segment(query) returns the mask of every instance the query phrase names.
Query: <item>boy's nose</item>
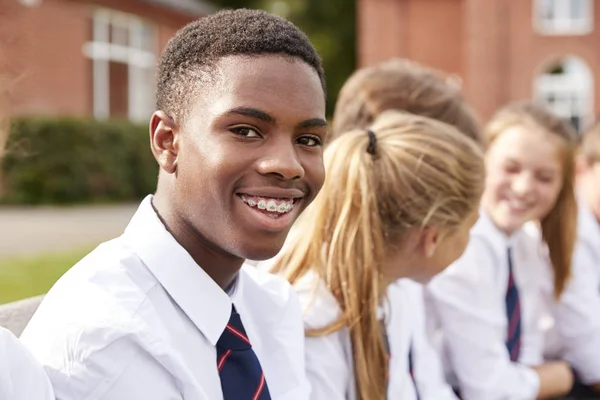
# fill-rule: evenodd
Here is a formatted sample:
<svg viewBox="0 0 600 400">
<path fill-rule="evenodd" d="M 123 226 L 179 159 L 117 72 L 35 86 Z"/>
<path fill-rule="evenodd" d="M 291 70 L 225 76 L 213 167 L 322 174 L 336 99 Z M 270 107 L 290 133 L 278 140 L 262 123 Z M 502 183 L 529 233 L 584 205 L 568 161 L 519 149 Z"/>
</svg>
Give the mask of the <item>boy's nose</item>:
<svg viewBox="0 0 600 400">
<path fill-rule="evenodd" d="M 277 143 L 270 147 L 269 152 L 258 164 L 258 169 L 261 174 L 268 175 L 275 175 L 281 179 L 286 180 L 300 179 L 304 177 L 305 171 L 298 157 L 297 151 L 295 147 L 292 143 Z"/>
</svg>

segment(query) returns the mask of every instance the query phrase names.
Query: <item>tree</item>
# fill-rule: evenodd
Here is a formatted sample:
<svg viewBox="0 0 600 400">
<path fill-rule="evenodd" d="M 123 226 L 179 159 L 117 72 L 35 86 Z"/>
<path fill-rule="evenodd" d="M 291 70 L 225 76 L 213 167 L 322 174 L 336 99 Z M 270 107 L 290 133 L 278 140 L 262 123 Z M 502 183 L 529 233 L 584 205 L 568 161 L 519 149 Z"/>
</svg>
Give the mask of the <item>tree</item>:
<svg viewBox="0 0 600 400">
<path fill-rule="evenodd" d="M 339 90 L 350 74 L 354 71 L 356 62 L 356 17 L 356 0 L 210 0 L 212 4 L 224 8 L 249 8 L 262 9 L 289 19 L 302 29 L 309 37 L 323 59 L 327 82 L 327 110 L 328 116 L 332 114 Z"/>
</svg>

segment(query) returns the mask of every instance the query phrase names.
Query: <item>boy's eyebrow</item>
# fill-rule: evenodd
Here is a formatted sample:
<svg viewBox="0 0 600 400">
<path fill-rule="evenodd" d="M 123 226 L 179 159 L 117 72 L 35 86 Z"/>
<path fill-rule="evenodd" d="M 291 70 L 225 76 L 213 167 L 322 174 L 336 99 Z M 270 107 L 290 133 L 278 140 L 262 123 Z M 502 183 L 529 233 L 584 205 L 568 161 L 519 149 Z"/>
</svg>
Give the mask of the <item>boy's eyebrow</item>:
<svg viewBox="0 0 600 400">
<path fill-rule="evenodd" d="M 321 127 L 327 127 L 328 125 L 327 121 L 324 120 L 319 118 L 314 118 L 303 121 L 296 127 L 300 128 Z"/>
<path fill-rule="evenodd" d="M 251 117 L 262 121 L 271 124 L 275 124 L 275 118 L 271 115 L 263 111 L 254 108 L 248 107 L 237 107 L 227 111 L 227 114 L 236 114 Z"/>
<path fill-rule="evenodd" d="M 249 107 L 237 107 L 227 111 L 226 114 L 234 114 L 251 117 L 262 121 L 270 124 L 274 124 L 277 120 L 271 115 L 261 110 Z M 318 127 L 327 127 L 328 125 L 327 121 L 323 119 L 319 118 L 312 118 L 301 122 L 298 124 L 297 128 Z"/>
</svg>

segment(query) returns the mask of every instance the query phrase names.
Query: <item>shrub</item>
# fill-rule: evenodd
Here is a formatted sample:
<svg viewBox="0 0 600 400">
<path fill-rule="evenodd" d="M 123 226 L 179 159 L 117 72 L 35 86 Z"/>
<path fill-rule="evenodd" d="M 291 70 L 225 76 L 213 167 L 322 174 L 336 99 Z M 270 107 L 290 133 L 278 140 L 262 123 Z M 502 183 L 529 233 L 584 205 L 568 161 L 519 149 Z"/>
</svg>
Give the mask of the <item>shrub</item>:
<svg viewBox="0 0 600 400">
<path fill-rule="evenodd" d="M 92 202 L 110 202 L 138 200 L 155 191 L 158 168 L 150 150 L 147 126 L 134 125 L 124 121 L 101 121 L 65 118 L 19 118 L 12 122 L 11 133 L 2 166 L 2 202 L 17 204 L 62 204 Z"/>
</svg>

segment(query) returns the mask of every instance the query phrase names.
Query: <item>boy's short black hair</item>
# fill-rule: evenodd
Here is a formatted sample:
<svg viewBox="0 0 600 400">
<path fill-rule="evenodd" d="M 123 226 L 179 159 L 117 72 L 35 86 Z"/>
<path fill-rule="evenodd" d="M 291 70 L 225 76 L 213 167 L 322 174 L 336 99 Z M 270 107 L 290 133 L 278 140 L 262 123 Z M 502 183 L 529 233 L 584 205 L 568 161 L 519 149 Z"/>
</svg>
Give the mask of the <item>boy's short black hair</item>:
<svg viewBox="0 0 600 400">
<path fill-rule="evenodd" d="M 204 17 L 183 27 L 169 42 L 163 52 L 158 66 L 156 100 L 156 107 L 176 117 L 182 117 L 186 114 L 190 98 L 194 91 L 194 85 L 197 89 L 202 82 L 210 82 L 212 69 L 220 58 L 232 55 L 249 55 L 279 54 L 299 58 L 312 67 L 318 74 L 325 92 L 325 80 L 321 59 L 306 35 L 290 22 L 282 18 L 259 10 L 238 9 L 223 11 Z"/>
</svg>

